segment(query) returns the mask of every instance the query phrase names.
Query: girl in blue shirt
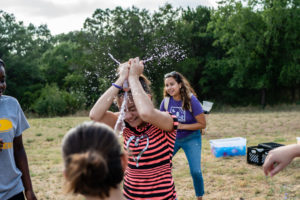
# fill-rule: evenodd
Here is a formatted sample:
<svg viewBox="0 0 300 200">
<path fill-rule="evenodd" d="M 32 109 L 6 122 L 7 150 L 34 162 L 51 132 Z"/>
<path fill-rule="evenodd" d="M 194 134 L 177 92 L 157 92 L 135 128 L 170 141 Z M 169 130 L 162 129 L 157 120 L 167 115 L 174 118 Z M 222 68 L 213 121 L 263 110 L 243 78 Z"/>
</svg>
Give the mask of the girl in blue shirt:
<svg viewBox="0 0 300 200">
<path fill-rule="evenodd" d="M 36 200 L 36 197 L 33 191 L 29 171 L 28 163 L 26 153 L 23 145 L 22 138 L 22 132 L 30 127 L 23 112 L 18 102 L 15 98 L 9 96 L 3 95 L 6 88 L 6 79 L 5 66 L 4 62 L 0 58 L 0 200 L 25 200 L 24 192 L 27 200 Z"/>
</svg>

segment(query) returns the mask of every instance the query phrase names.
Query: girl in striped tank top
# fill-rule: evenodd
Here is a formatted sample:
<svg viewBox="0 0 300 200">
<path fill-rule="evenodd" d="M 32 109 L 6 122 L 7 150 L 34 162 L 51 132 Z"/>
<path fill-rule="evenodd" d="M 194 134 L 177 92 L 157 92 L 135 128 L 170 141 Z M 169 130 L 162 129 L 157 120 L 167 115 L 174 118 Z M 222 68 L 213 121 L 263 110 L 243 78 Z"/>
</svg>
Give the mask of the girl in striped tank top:
<svg viewBox="0 0 300 200">
<path fill-rule="evenodd" d="M 172 116 L 167 112 L 163 112 L 155 109 L 151 99 L 149 81 L 142 75 L 144 67 L 142 62 L 137 58 L 131 60 L 119 66 L 119 77 L 115 83 L 100 97 L 90 112 L 90 117 L 92 120 L 102 122 L 114 127 L 120 113 L 115 113 L 108 111 L 115 97 L 119 108 L 122 103 L 124 91 L 121 86 L 127 79 L 130 87 L 127 103 L 127 107 L 125 113 L 125 128 L 123 129 L 124 147 L 128 154 L 128 166 L 125 171 L 123 187 L 123 192 L 126 199 L 149 199 L 153 200 L 172 199 L 177 199 L 174 183 L 171 172 L 172 162 L 172 157 L 176 135 L 176 129 L 178 124 L 176 116 Z"/>
</svg>

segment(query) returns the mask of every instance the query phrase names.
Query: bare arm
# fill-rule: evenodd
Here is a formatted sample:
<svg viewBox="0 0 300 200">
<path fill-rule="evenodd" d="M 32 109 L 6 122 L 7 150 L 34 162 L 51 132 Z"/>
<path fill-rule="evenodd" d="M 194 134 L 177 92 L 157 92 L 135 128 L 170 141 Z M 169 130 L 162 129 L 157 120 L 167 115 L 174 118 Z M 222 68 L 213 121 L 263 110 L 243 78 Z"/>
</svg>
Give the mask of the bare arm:
<svg viewBox="0 0 300 200">
<path fill-rule="evenodd" d="M 204 113 L 202 113 L 200 114 L 195 117 L 197 121 L 196 123 L 190 124 L 182 124 L 180 123 L 178 127 L 178 129 L 190 130 L 194 130 L 205 129 L 206 127 L 206 121 Z"/>
<path fill-rule="evenodd" d="M 92 108 L 89 114 L 90 119 L 94 121 L 101 122 L 102 122 L 108 125 L 113 128 L 117 120 L 119 114 L 108 111 L 108 110 L 112 104 L 115 96 L 118 94 L 119 89 L 114 87 L 115 86 L 112 86 L 100 97 Z M 121 85 L 120 82 L 121 81 L 116 81 L 116 84 Z"/>
<path fill-rule="evenodd" d="M 129 77 L 128 79 L 135 105 L 140 117 L 141 117 L 143 121 L 147 122 L 157 127 L 166 131 L 170 131 L 173 130 L 173 118 L 166 112 L 162 112 L 154 108 L 150 95 L 145 92 L 139 80 L 140 73 L 141 74 L 142 74 L 144 67 L 141 61 L 140 63 L 138 58 L 135 58 L 130 60 L 130 64 L 131 64 L 129 73 Z"/>
<path fill-rule="evenodd" d="M 115 113 L 108 111 L 108 110 L 112 104 L 115 97 L 118 93 L 119 89 L 113 86 L 112 86 L 108 89 L 107 89 L 105 93 L 100 97 L 92 108 L 89 114 L 90 119 L 94 121 L 102 122 L 114 128 L 116 122 L 118 118 L 119 113 Z M 128 75 L 128 67 L 129 67 L 128 63 L 123 63 L 125 64 L 120 65 L 120 75 L 115 84 L 122 86 L 125 80 L 127 79 Z"/>
<path fill-rule="evenodd" d="M 25 190 L 25 195 L 27 200 L 35 200 L 37 199 L 34 193 L 32 186 L 29 170 L 27 157 L 23 144 L 22 139 L 22 135 L 17 137 L 15 137 L 13 142 L 14 154 L 15 161 L 18 168 L 22 173 L 22 180 Z"/>
</svg>

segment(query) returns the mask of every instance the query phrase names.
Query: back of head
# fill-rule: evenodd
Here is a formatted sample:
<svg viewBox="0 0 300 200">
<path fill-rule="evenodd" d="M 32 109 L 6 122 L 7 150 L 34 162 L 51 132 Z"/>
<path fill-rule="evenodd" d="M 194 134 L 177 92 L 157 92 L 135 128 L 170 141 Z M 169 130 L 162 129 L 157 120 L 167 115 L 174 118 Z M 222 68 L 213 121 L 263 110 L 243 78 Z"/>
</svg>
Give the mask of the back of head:
<svg viewBox="0 0 300 200">
<path fill-rule="evenodd" d="M 62 145 L 62 151 L 65 167 L 65 171 L 67 186 L 67 191 L 79 194 L 91 196 L 96 196 L 102 198 L 109 197 L 109 192 L 111 188 L 117 188 L 121 182 L 124 174 L 121 161 L 121 146 L 117 137 L 111 128 L 104 124 L 93 122 L 86 122 L 70 130 L 64 137 Z"/>
</svg>

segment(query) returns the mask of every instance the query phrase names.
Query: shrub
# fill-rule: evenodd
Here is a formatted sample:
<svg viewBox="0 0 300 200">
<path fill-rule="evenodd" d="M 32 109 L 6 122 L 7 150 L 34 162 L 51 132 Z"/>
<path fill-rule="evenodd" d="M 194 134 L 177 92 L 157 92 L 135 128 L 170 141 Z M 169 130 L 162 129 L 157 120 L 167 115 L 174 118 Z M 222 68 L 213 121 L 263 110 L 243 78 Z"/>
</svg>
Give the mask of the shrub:
<svg viewBox="0 0 300 200">
<path fill-rule="evenodd" d="M 77 110 L 81 108 L 82 103 L 80 100 L 80 98 L 76 98 L 75 94 L 69 93 L 63 90 L 61 90 L 54 84 L 50 85 L 46 85 L 46 87 L 41 90 L 41 94 L 37 100 L 36 100 L 32 106 L 32 110 L 41 116 L 60 116 L 73 113 Z"/>
</svg>

